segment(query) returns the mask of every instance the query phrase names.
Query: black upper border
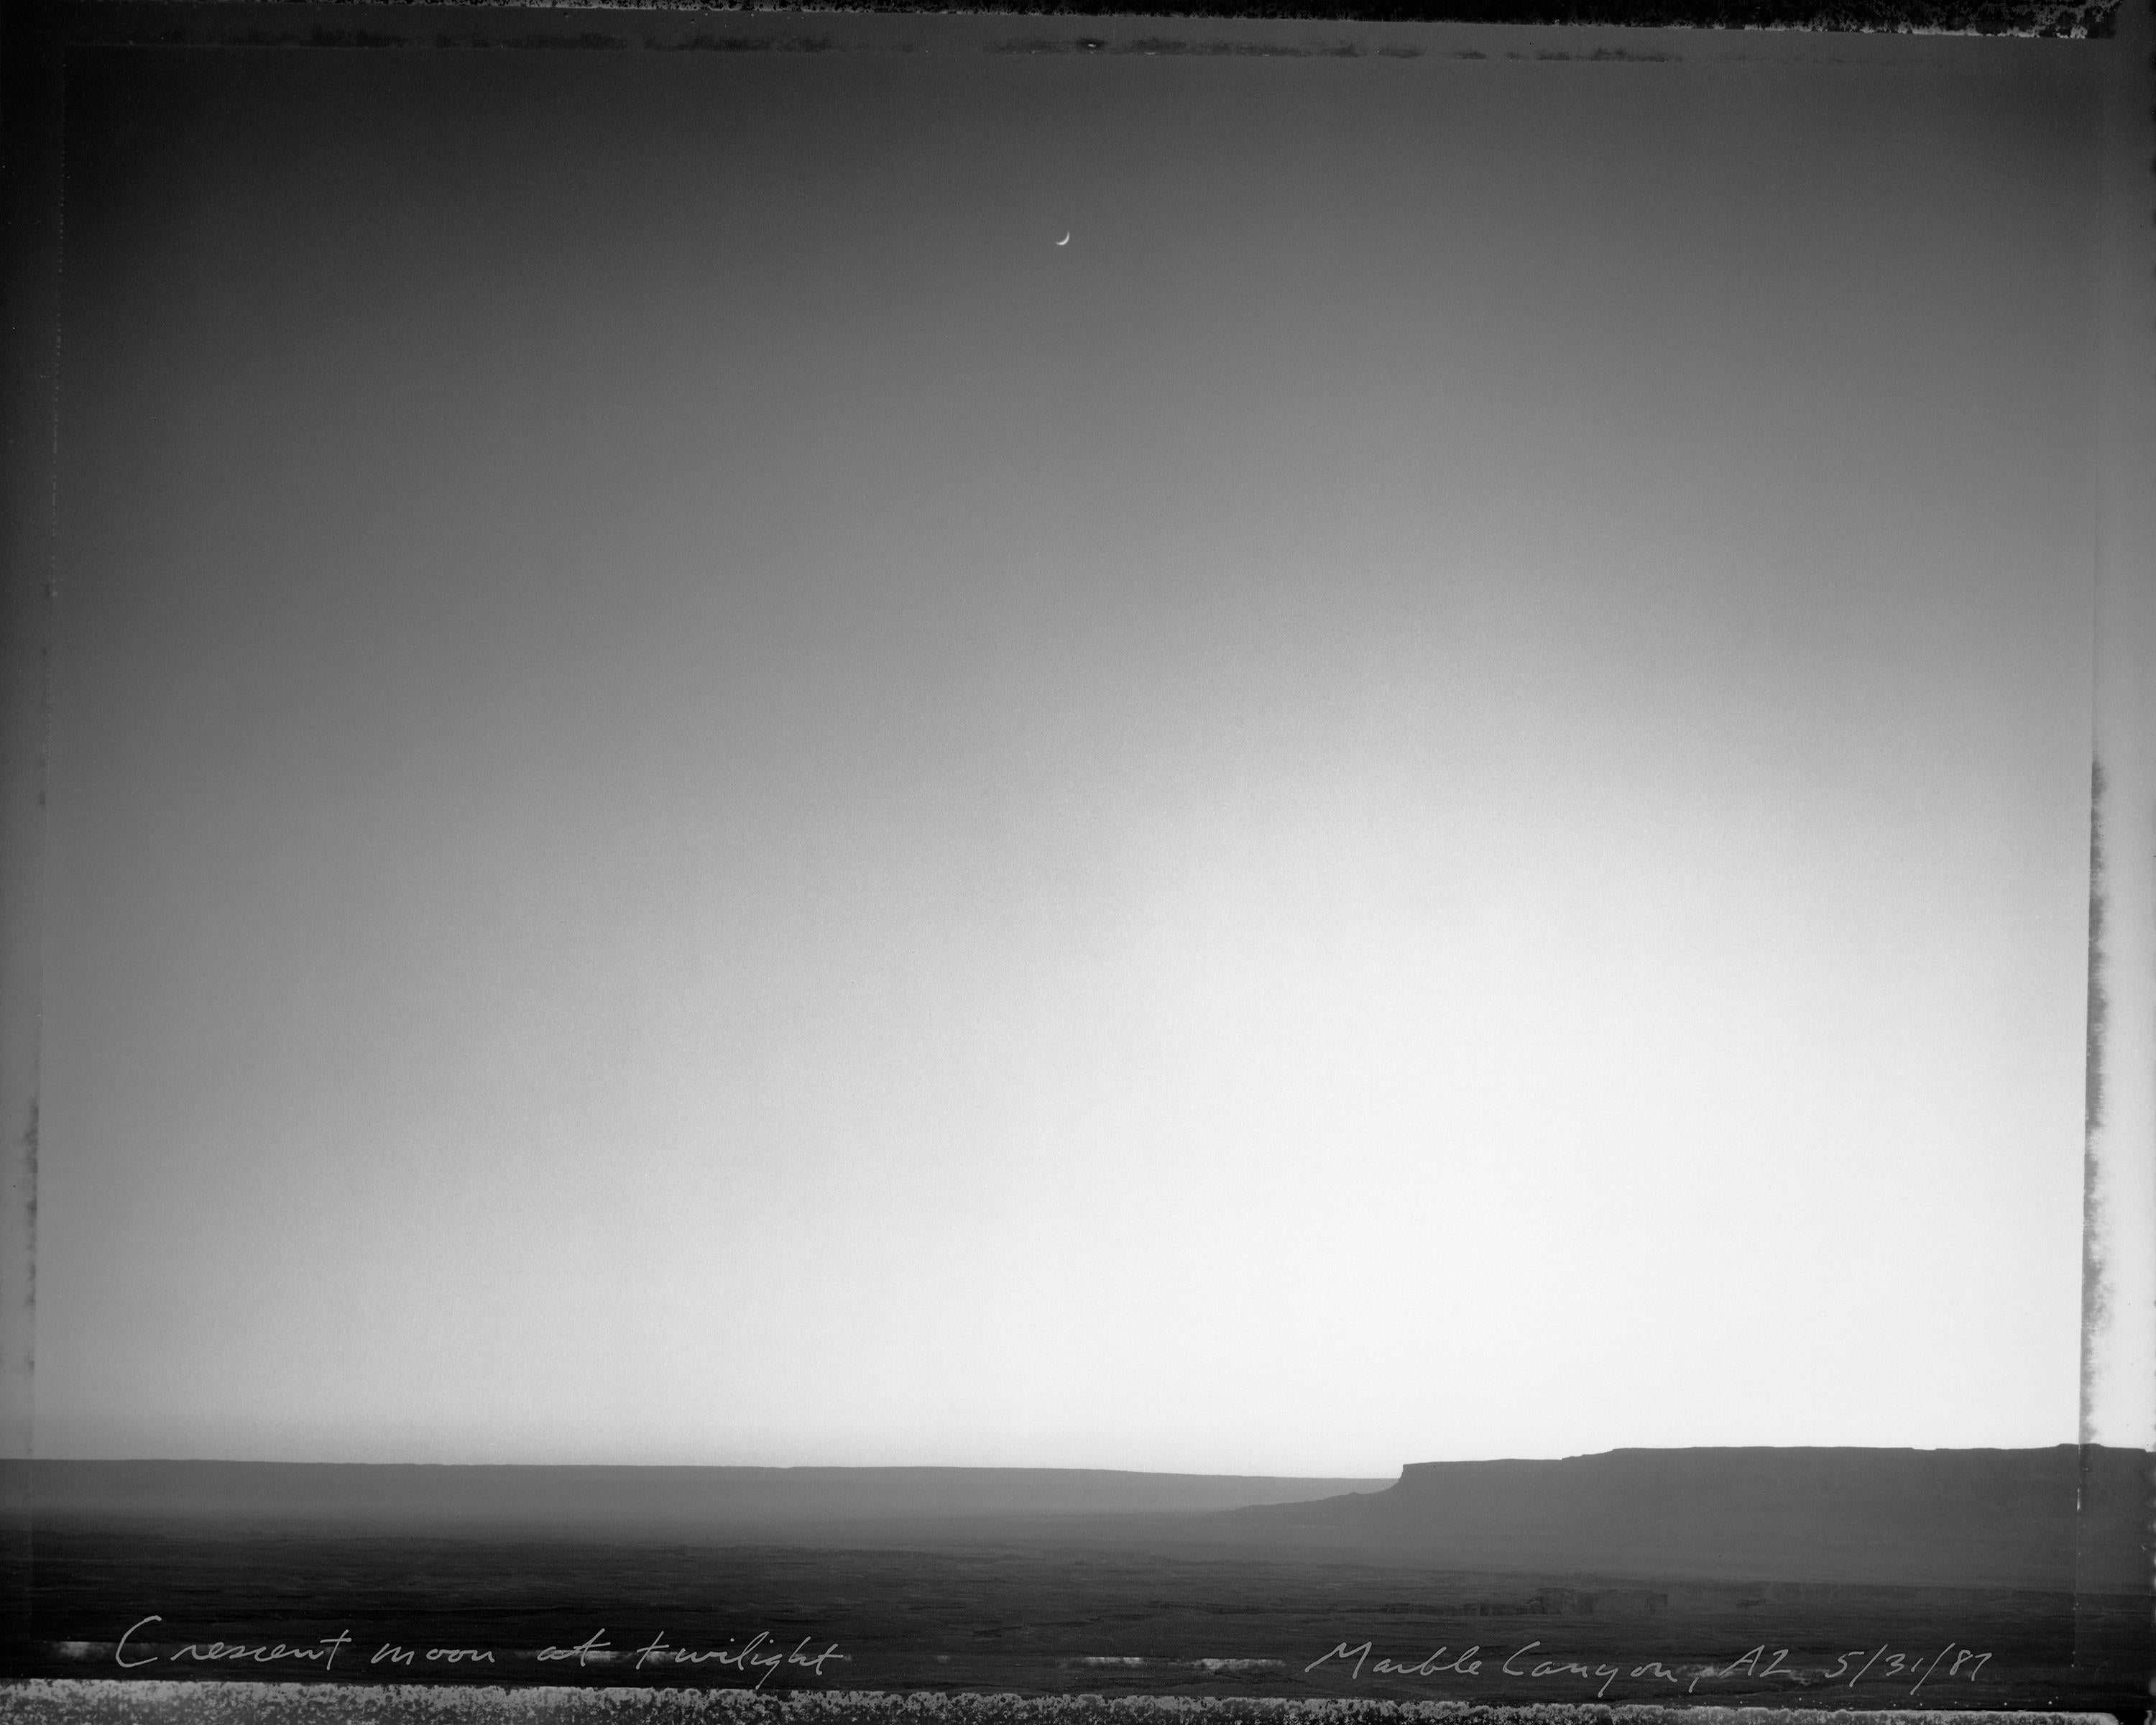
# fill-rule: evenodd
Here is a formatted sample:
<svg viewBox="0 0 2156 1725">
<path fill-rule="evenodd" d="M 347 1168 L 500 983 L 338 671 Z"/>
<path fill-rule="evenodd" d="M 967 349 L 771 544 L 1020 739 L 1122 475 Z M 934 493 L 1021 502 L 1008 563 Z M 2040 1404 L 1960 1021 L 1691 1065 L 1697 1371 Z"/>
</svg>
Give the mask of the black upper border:
<svg viewBox="0 0 2156 1725">
<path fill-rule="evenodd" d="M 667 49 L 762 45 L 775 24 L 813 37 L 814 21 L 846 15 L 963 16 L 981 20 L 1156 20 L 1170 28 L 1139 41 L 1075 37 L 1041 42 L 1041 48 L 1080 52 L 1234 52 L 1237 46 L 1185 40 L 1172 26 L 1204 20 L 1415 25 L 1443 24 L 1554 25 L 2096 39 L 2113 35 L 2119 0 L 798 0 L 793 4 L 662 0 L 10 0 L 6 34 L 20 46 L 36 38 L 49 45 L 275 45 L 381 49 L 434 46 Z M 1385 50 L 1348 39 L 1333 50 L 1343 55 Z"/>
</svg>

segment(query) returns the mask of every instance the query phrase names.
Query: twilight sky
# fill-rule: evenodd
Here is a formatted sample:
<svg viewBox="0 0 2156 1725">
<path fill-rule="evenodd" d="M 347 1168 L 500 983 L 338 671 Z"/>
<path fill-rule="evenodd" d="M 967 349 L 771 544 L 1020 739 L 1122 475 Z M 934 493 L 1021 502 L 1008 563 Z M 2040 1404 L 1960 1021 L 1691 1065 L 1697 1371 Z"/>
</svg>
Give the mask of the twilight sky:
<svg viewBox="0 0 2156 1725">
<path fill-rule="evenodd" d="M 1003 54 L 889 19 L 826 54 L 208 51 L 83 56 L 71 86 L 37 1312 L 39 1454 L 376 1460 L 964 1463 L 1382 1475 L 1407 1461 L 1700 1443 L 2051 1444 L 2075 1435 L 2088 743 L 2092 110 L 2072 44 L 1665 39 L 1666 63 L 1506 60 L 1588 33 L 1410 32 L 1489 59 Z"/>
</svg>

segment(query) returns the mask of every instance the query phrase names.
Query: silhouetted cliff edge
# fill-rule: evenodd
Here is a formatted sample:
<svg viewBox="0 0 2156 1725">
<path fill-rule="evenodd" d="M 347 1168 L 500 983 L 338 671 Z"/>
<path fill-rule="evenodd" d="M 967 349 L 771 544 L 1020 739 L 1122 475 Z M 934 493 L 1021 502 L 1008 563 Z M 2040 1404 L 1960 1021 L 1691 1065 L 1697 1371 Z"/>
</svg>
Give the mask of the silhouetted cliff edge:
<svg viewBox="0 0 2156 1725">
<path fill-rule="evenodd" d="M 1210 1519 L 1235 1529 L 1236 1543 L 1277 1544 L 1437 1566 L 1779 1581 L 2024 1587 L 2059 1591 L 2085 1589 L 2128 1592 L 2148 1586 L 2150 1457 L 2138 1450 L 2063 1445 L 2040 1450 L 1937 1450 L 1774 1447 L 1622 1450 L 1562 1459 L 1414 1463 L 1386 1492 L 1237 1511 Z M 2085 1484 L 2091 1513 L 2079 1512 Z"/>
</svg>

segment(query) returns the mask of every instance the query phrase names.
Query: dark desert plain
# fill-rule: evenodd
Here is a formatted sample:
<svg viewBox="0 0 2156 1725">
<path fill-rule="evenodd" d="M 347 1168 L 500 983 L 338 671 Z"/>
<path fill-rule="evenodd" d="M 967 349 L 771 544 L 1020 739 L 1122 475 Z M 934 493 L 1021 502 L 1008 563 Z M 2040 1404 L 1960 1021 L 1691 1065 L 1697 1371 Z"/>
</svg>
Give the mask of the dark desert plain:
<svg viewBox="0 0 2156 1725">
<path fill-rule="evenodd" d="M 181 1462 L 33 1463 L 32 1620 L 9 1661 L 18 1676 L 938 1692 L 1889 1707 L 2082 1707 L 2138 1717 L 2147 1709 L 2148 1466 L 2138 1451 L 2062 1446 L 2049 1450 L 1637 1450 L 1558 1460 L 1409 1466 L 1397 1481 L 1260 1479 L 1046 1470 L 449 1467 Z"/>
</svg>

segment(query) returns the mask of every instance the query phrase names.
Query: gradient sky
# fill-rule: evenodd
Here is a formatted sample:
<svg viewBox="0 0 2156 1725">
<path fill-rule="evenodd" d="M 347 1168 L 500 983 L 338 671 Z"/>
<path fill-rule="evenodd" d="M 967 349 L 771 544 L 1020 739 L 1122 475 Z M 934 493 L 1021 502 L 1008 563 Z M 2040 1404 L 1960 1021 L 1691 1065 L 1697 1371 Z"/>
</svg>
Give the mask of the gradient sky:
<svg viewBox="0 0 2156 1725">
<path fill-rule="evenodd" d="M 1749 43 L 1661 63 L 986 54 L 896 19 L 926 50 L 732 54 L 209 52 L 83 55 L 71 85 L 37 1310 L 39 1454 L 379 1460 L 1009 1464 L 1381 1475 L 1409 1461 L 1697 1443 L 2054 1444 L 2075 1435 L 2088 735 L 2092 110 L 2071 44 Z M 1539 32 L 1427 37 L 1547 46 Z"/>
</svg>

